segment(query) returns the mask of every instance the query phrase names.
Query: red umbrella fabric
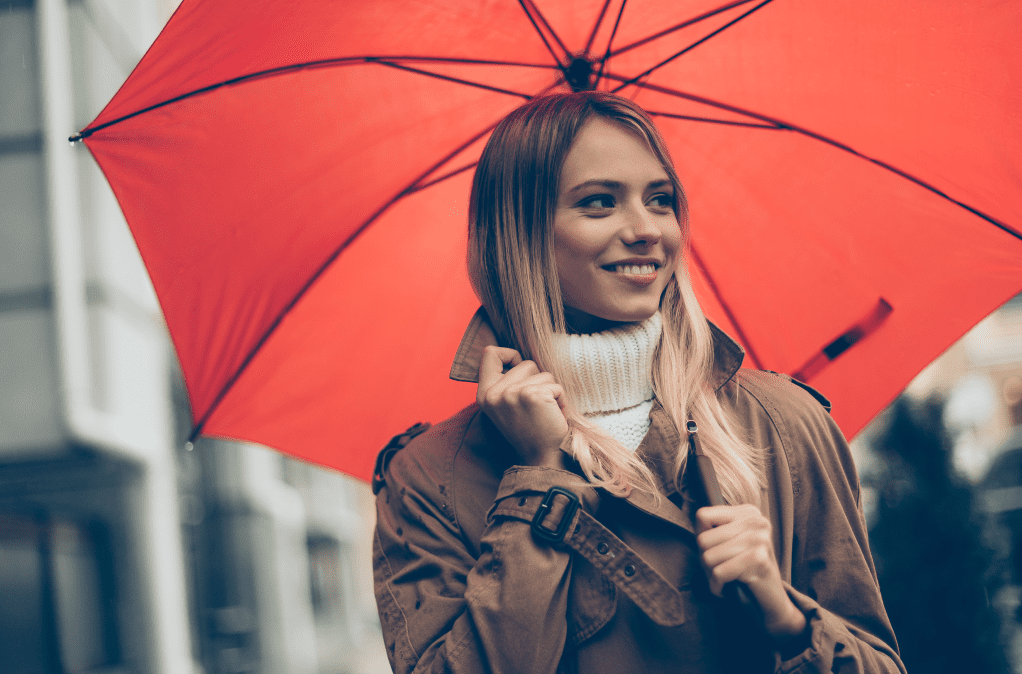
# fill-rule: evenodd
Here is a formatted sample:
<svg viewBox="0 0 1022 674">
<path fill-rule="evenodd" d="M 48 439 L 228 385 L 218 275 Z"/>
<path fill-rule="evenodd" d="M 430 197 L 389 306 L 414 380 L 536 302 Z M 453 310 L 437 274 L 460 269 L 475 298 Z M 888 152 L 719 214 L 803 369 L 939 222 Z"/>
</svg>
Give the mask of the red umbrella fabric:
<svg viewBox="0 0 1022 674">
<path fill-rule="evenodd" d="M 184 372 L 198 432 L 257 442 L 367 479 L 376 450 L 411 422 L 442 419 L 473 400 L 475 386 L 449 381 L 446 374 L 462 331 L 476 306 L 464 265 L 467 201 L 473 163 L 495 122 L 531 96 L 569 86 L 619 91 L 651 111 L 668 141 L 691 203 L 693 279 L 708 316 L 747 347 L 747 365 L 796 374 L 831 398 L 842 430 L 853 435 L 949 343 L 1022 288 L 1022 3 L 935 3 L 924 0 L 738 1 L 570 0 L 303 2 L 185 0 L 125 84 L 81 136 L 109 179 L 148 267 Z"/>
</svg>

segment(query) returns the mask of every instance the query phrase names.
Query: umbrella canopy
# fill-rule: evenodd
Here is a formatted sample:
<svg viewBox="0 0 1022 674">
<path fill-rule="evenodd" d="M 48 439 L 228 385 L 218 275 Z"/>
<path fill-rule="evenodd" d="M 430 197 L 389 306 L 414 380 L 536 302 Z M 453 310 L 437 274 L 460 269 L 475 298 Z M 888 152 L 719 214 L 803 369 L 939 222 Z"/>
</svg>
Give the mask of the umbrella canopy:
<svg viewBox="0 0 1022 674">
<path fill-rule="evenodd" d="M 114 189 L 149 270 L 185 375 L 197 432 L 257 442 L 367 478 L 376 449 L 411 422 L 444 418 L 474 399 L 474 386 L 446 379 L 457 341 L 476 305 L 465 271 L 466 213 L 472 167 L 493 125 L 529 97 L 559 88 L 596 88 L 628 95 L 652 113 L 667 140 L 691 201 L 693 278 L 707 315 L 748 349 L 746 365 L 796 374 L 833 399 L 835 419 L 853 435 L 940 351 L 1022 287 L 1022 40 L 1022 3 L 935 3 L 924 0 L 740 1 L 564 0 L 308 2 L 184 0 L 148 53 L 95 121 L 81 134 Z"/>
</svg>

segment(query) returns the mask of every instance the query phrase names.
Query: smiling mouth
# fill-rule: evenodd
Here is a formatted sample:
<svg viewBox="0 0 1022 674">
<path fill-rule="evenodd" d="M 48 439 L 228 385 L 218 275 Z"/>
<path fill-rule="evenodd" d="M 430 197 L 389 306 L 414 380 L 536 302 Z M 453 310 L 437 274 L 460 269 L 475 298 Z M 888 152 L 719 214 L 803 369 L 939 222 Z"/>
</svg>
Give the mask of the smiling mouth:
<svg viewBox="0 0 1022 674">
<path fill-rule="evenodd" d="M 656 273 L 658 265 L 651 263 L 646 264 L 628 264 L 608 265 L 602 268 L 606 270 L 626 275 L 644 276 Z"/>
</svg>

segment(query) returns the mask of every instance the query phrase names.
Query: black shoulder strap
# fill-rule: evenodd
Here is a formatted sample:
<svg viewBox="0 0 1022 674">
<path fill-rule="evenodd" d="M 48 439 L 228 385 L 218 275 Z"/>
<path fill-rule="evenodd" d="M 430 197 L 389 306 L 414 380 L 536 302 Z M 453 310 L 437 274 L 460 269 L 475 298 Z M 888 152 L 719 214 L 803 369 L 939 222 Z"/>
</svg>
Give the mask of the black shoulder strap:
<svg viewBox="0 0 1022 674">
<path fill-rule="evenodd" d="M 413 438 L 429 429 L 432 425 L 428 422 L 419 422 L 412 426 L 402 433 L 393 437 L 380 452 L 377 458 L 372 477 L 372 488 L 375 496 L 385 484 L 385 472 L 390 461 L 395 453 L 406 446 Z"/>
</svg>

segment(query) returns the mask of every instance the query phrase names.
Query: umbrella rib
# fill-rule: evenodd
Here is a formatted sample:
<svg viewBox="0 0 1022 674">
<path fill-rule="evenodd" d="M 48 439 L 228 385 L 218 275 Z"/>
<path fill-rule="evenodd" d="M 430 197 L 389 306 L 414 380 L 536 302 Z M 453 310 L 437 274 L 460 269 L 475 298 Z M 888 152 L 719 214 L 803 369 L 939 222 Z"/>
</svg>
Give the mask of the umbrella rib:
<svg viewBox="0 0 1022 674">
<path fill-rule="evenodd" d="M 787 122 L 707 98 L 683 92 L 659 85 L 643 83 L 637 86 L 746 116 L 763 121 L 768 125 L 742 124 L 735 124 L 749 127 L 792 131 L 849 153 L 902 177 L 985 220 L 1017 239 L 1022 240 L 1022 232 L 972 206 L 954 198 L 934 186 L 919 178 L 882 160 L 863 154 L 851 147 L 834 139 Z M 624 79 L 608 72 L 608 79 Z"/>
<path fill-rule="evenodd" d="M 611 35 L 608 41 L 606 51 L 602 59 L 600 59 L 600 67 L 594 79 L 594 83 L 598 83 L 603 76 L 606 66 L 610 59 L 612 54 L 611 49 L 619 27 L 627 1 L 623 0 L 619 9 Z"/>
<path fill-rule="evenodd" d="M 634 85 L 638 87 L 703 104 L 711 107 L 742 115 L 763 123 L 762 125 L 755 125 L 750 123 L 750 126 L 760 126 L 771 129 L 794 129 L 794 126 L 775 119 L 718 101 L 661 85 L 644 82 Z M 622 82 L 627 81 L 625 77 L 611 73 L 607 73 L 606 78 Z M 666 113 L 662 112 L 657 113 L 666 116 L 672 116 L 673 113 Z"/>
<path fill-rule="evenodd" d="M 661 117 L 726 125 L 775 130 L 782 130 L 783 128 L 779 126 L 766 124 L 760 124 L 713 118 L 676 114 L 647 110 L 646 112 L 651 116 Z"/>
<path fill-rule="evenodd" d="M 717 288 L 717 284 L 709 272 L 701 256 L 696 249 L 694 243 L 690 241 L 689 246 L 690 257 L 699 269 L 704 278 L 718 300 L 726 316 L 731 323 L 738 337 L 756 369 L 763 369 L 763 365 L 752 346 L 750 341 L 741 326 L 729 305 L 723 298 Z"/>
<path fill-rule="evenodd" d="M 528 0 L 518 0 L 518 4 L 521 5 L 522 10 L 528 18 L 529 22 L 536 31 L 537 35 L 539 35 L 554 61 L 563 70 L 560 58 L 554 50 L 539 24 L 536 23 L 536 19 L 528 9 L 536 9 L 536 5 Z M 552 30 L 550 32 L 560 45 L 560 40 Z M 564 50 L 565 55 L 568 55 L 568 51 L 562 43 L 560 48 Z M 544 18 L 541 14 L 540 18 Z M 526 6 L 526 1 L 529 4 Z M 539 13 L 538 8 L 536 13 Z M 546 24 L 546 19 L 543 23 Z"/>
<path fill-rule="evenodd" d="M 583 54 L 588 55 L 597 35 L 610 4 L 611 0 L 605 0 L 584 49 Z M 624 4 L 622 1 L 622 8 Z"/>
<path fill-rule="evenodd" d="M 442 80 L 461 84 L 499 93 L 520 97 L 529 100 L 533 97 L 528 94 L 517 92 L 472 81 L 432 72 L 395 63 L 385 60 L 378 60 L 377 63 L 397 69 L 415 73 Z"/>
<path fill-rule="evenodd" d="M 524 0 L 535 12 L 539 20 L 550 34 L 567 57 L 571 57 L 571 53 L 567 48 L 556 32 L 545 18 L 533 0 Z"/>
<path fill-rule="evenodd" d="M 616 56 L 687 27 L 744 4 L 751 2 L 753 0 L 738 0 L 709 11 L 666 29 L 660 32 L 627 45 L 611 53 L 610 56 Z"/>
<path fill-rule="evenodd" d="M 402 195 L 406 196 L 417 192 L 432 186 L 466 171 L 476 166 L 478 161 L 473 162 L 451 170 L 427 181 L 423 182 L 450 161 L 469 145 L 464 145 L 454 154 L 449 155 L 443 160 L 438 163 L 427 172 L 420 176 L 417 181 L 406 188 Z M 555 83 L 549 85 L 537 93 L 536 96 L 543 96 L 560 84 Z M 496 124 L 485 131 L 484 134 L 496 126 Z M 480 138 L 482 136 L 477 136 L 476 139 Z"/>
<path fill-rule="evenodd" d="M 406 194 L 412 194 L 430 187 L 473 168 L 477 166 L 478 162 L 472 162 L 468 164 L 452 170 L 424 183 L 415 185 L 407 189 Z"/>
<path fill-rule="evenodd" d="M 676 59 L 743 20 L 755 12 L 773 1 L 774 0 L 763 0 L 761 3 L 688 46 L 629 80 L 624 82 L 611 91 L 615 93 L 628 86 L 646 77 L 658 69 Z"/>
<path fill-rule="evenodd" d="M 470 138 L 418 176 L 372 214 L 360 225 L 331 253 L 270 324 L 242 361 L 233 375 L 225 382 L 209 407 L 192 431 L 189 440 L 193 441 L 200 435 L 204 426 L 260 350 L 284 319 L 346 248 L 389 208 L 403 197 L 416 191 L 416 187 L 421 181 L 495 128 L 499 122 L 498 120 Z"/>
<path fill-rule="evenodd" d="M 400 61 L 410 61 L 428 63 L 457 63 L 469 65 L 497 65 L 560 70 L 560 66 L 553 66 L 549 64 L 537 64 L 509 61 L 419 56 L 406 55 L 389 57 L 375 56 L 361 56 L 311 61 L 268 69 L 244 75 L 193 90 L 149 106 L 93 127 L 88 127 L 70 137 L 68 141 L 75 142 L 87 138 L 99 131 L 142 114 L 167 106 L 185 99 L 212 91 L 221 87 L 230 86 L 251 80 L 285 74 L 293 71 L 323 67 L 352 65 L 360 63 L 394 65 Z M 494 89 L 511 95 L 529 97 L 523 94 Z M 487 88 L 486 85 L 476 85 L 468 80 L 461 83 Z M 424 73 L 428 71 L 416 71 Z"/>
</svg>

